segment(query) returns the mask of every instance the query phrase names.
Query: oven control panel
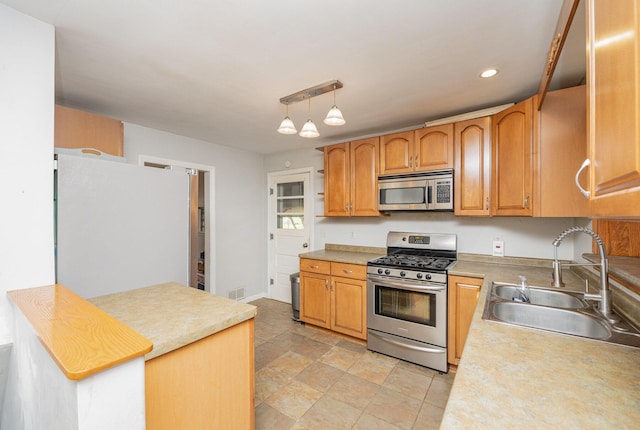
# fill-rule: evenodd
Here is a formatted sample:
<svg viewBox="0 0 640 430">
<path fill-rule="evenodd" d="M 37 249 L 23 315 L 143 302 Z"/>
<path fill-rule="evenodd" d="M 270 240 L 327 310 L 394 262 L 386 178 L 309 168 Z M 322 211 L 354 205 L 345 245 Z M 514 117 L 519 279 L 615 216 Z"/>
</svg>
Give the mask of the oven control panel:
<svg viewBox="0 0 640 430">
<path fill-rule="evenodd" d="M 447 277 L 446 273 L 436 273 L 386 267 L 381 267 L 367 266 L 367 272 L 368 274 L 391 279 L 407 279 L 415 281 L 419 281 L 435 283 L 447 283 Z"/>
</svg>

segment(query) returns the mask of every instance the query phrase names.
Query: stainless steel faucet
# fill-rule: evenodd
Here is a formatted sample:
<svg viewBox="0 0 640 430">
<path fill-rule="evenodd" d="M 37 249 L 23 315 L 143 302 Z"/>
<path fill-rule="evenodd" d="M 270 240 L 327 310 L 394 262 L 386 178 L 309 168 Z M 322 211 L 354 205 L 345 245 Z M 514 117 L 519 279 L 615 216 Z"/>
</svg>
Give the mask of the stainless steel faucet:
<svg viewBox="0 0 640 430">
<path fill-rule="evenodd" d="M 604 244 L 601 239 L 596 233 L 589 229 L 584 227 L 571 227 L 562 232 L 552 243 L 554 247 L 553 276 L 552 286 L 559 288 L 565 285 L 562 281 L 562 266 L 600 266 L 600 294 L 591 294 L 585 291 L 584 298 L 591 300 L 597 300 L 599 303 L 598 309 L 601 313 L 610 318 L 614 318 L 611 305 L 611 291 L 609 287 L 608 274 L 608 261 Z M 584 233 L 592 237 L 597 244 L 600 256 L 600 263 L 563 263 L 562 265 L 558 259 L 558 248 L 563 239 L 570 234 L 576 232 Z"/>
</svg>

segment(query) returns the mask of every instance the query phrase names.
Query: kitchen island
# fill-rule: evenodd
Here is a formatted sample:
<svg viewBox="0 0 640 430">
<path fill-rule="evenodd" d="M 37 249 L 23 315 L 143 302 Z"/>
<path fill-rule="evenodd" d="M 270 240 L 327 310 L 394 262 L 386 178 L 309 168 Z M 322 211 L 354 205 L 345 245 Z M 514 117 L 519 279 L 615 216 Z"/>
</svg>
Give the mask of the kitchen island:
<svg viewBox="0 0 640 430">
<path fill-rule="evenodd" d="M 551 428 L 576 429 L 637 428 L 640 418 L 640 350 L 586 339 L 488 321 L 482 319 L 487 292 L 492 281 L 518 282 L 518 275 L 526 275 L 531 286 L 549 286 L 551 271 L 549 264 L 532 265 L 528 259 L 505 259 L 505 264 L 493 264 L 462 259 L 448 273 L 452 275 L 476 277 L 484 280 L 461 360 L 441 424 L 441 429 L 492 429 Z M 564 278 L 568 290 L 584 291 L 583 281 L 570 271 L 565 271 Z"/>
<path fill-rule="evenodd" d="M 89 299 L 96 306 L 152 341 L 154 349 L 145 355 L 146 424 L 148 429 L 215 428 L 250 429 L 254 427 L 254 320 L 256 307 L 220 297 L 176 283 L 167 283 Z"/>
</svg>

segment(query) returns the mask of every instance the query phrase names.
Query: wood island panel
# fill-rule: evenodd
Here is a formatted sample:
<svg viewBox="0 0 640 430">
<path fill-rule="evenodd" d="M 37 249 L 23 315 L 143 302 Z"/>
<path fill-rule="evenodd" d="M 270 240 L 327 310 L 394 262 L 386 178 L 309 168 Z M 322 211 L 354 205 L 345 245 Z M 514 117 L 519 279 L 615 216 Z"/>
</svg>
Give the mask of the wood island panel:
<svg viewBox="0 0 640 430">
<path fill-rule="evenodd" d="M 147 430 L 201 429 L 253 429 L 255 425 L 254 408 L 254 319 L 252 318 L 193 343 L 147 361 L 145 365 L 146 418 Z"/>
<path fill-rule="evenodd" d="M 63 286 L 57 284 L 46 286 L 6 292 L 8 297 L 24 315 L 31 324 L 42 343 L 61 370 L 70 380 L 79 380 L 105 369 L 109 368 L 150 352 L 153 346 L 151 341 Z"/>
</svg>

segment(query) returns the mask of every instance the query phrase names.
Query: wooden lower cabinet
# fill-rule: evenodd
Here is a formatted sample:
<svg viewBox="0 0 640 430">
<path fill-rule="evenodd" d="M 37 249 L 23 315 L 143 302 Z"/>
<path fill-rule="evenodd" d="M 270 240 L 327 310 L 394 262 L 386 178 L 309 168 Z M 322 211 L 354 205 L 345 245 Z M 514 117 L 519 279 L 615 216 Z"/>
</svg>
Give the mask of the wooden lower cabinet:
<svg viewBox="0 0 640 430">
<path fill-rule="evenodd" d="M 477 278 L 453 276 L 448 276 L 448 360 L 449 364 L 458 365 L 461 357 L 473 315 L 475 311 L 483 279 Z"/>
<path fill-rule="evenodd" d="M 252 318 L 195 342 L 145 362 L 146 428 L 150 430 L 201 429 L 255 429 L 254 410 L 254 319 Z"/>
<path fill-rule="evenodd" d="M 306 323 L 321 327 L 357 338 L 366 339 L 366 266 L 305 259 L 301 259 L 300 286 L 300 319 Z M 311 270 L 316 271 L 305 271 L 305 268 Z"/>
</svg>

